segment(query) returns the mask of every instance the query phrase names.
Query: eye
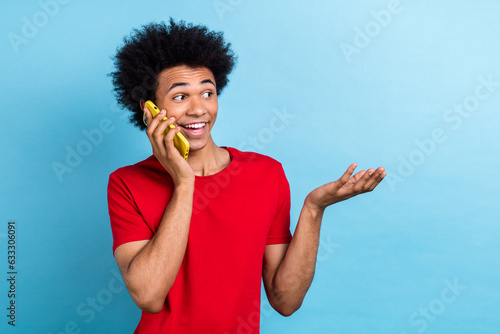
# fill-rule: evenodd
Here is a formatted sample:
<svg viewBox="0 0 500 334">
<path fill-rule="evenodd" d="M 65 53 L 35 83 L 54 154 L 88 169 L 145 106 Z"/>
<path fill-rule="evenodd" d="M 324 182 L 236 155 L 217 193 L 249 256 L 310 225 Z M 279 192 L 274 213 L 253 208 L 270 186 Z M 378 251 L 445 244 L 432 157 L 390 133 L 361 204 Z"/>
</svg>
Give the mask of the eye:
<svg viewBox="0 0 500 334">
<path fill-rule="evenodd" d="M 184 95 L 178 95 L 173 98 L 175 100 L 179 100 L 179 101 L 183 99 L 184 97 Z"/>
<path fill-rule="evenodd" d="M 203 96 L 207 98 L 211 97 L 213 94 L 211 91 L 208 91 L 204 93 L 203 92 Z"/>
</svg>

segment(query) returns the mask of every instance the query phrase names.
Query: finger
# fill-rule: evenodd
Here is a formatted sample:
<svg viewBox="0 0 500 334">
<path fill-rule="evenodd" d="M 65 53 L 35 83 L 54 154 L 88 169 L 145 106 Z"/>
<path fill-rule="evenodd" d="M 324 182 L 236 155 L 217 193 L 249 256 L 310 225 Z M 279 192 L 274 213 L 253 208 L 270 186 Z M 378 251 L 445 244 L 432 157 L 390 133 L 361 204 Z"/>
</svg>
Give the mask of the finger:
<svg viewBox="0 0 500 334">
<path fill-rule="evenodd" d="M 376 180 L 370 187 L 368 191 L 372 191 L 383 179 L 383 178 L 388 174 L 382 170 L 377 176 Z"/>
<path fill-rule="evenodd" d="M 165 138 L 164 134 L 166 130 L 169 126 L 175 122 L 175 119 L 172 117 L 163 121 L 155 128 L 153 133 L 152 136 L 153 140 L 156 144 L 159 153 L 164 156 L 167 155 L 168 152 L 165 140 Z M 174 137 L 170 136 L 169 135 L 169 139 L 170 137 L 172 142 Z M 169 132 L 167 135 L 171 132 L 169 130 Z M 156 115 L 159 116 L 161 115 Z"/>
<path fill-rule="evenodd" d="M 159 138 L 164 139 L 164 136 L 160 137 L 159 136 L 160 134 L 163 135 L 168 127 L 175 122 L 175 118 L 173 117 L 167 118 L 166 116 L 166 112 L 167 111 L 163 110 L 161 111 L 162 117 L 157 118 L 159 123 L 153 133 L 154 136 Z M 156 116 L 160 116 L 160 114 Z"/>
<path fill-rule="evenodd" d="M 355 174 L 349 179 L 348 183 L 355 183 L 363 176 L 366 171 L 367 170 L 362 170 L 360 171 L 359 171 Z"/>
<path fill-rule="evenodd" d="M 157 146 L 158 146 L 155 142 L 153 138 L 153 133 L 155 128 L 152 121 L 153 117 L 150 111 L 146 106 L 143 110 L 146 117 L 146 121 L 147 125 L 146 133 L 152 145 L 153 153 L 154 155 L 157 151 Z M 157 123 L 158 122 L 154 123 L 157 124 Z"/>
<path fill-rule="evenodd" d="M 175 156 L 184 160 L 184 158 L 180 152 L 178 150 L 174 143 L 174 137 L 175 137 L 177 133 L 181 132 L 181 127 L 177 126 L 173 129 L 171 129 L 167 135 L 172 135 L 165 139 L 167 147 L 167 150 L 169 150 L 169 154 L 172 154 L 172 156 Z"/>
<path fill-rule="evenodd" d="M 152 136 L 157 127 L 160 122 L 166 115 L 166 111 L 164 110 L 163 110 L 154 117 L 153 118 L 151 113 L 147 107 L 146 107 L 144 108 L 145 112 L 149 114 L 149 118 L 147 115 L 147 119 L 148 127 L 146 131 L 148 135 L 148 136 Z"/>
<path fill-rule="evenodd" d="M 156 140 L 155 138 L 155 132 L 158 126 L 158 124 L 162 124 L 160 122 L 165 116 L 166 111 L 162 111 L 154 117 L 152 117 L 152 115 L 148 108 L 145 107 L 145 112 L 149 113 L 148 127 L 146 130 L 147 135 L 152 145 L 153 149 L 153 153 L 158 152 L 158 147 L 160 143 L 157 138 Z"/>
<path fill-rule="evenodd" d="M 375 169 L 371 168 L 364 173 L 354 185 L 354 190 L 359 193 L 363 191 L 365 185 L 369 180 L 372 177 L 374 170 Z"/>
<path fill-rule="evenodd" d="M 346 184 L 349 180 L 354 171 L 358 164 L 354 163 L 350 165 L 346 171 L 341 177 L 338 181 L 338 184 L 339 188 Z"/>
<path fill-rule="evenodd" d="M 175 134 L 180 131 L 180 128 L 179 127 L 175 127 L 174 129 L 170 128 L 164 138 L 165 146 L 168 149 L 166 150 L 172 151 L 169 149 L 174 148 L 175 150 L 174 141 Z M 175 121 L 172 116 L 169 120 Z"/>
<path fill-rule="evenodd" d="M 154 120 L 157 119 L 156 123 L 159 123 L 164 116 L 165 118 L 166 111 L 164 110 L 160 111 L 157 115 L 153 117 L 152 112 L 147 108 L 149 107 L 144 107 L 144 109 L 143 110 L 146 117 L 147 126 L 150 127 L 148 126 L 152 125 Z M 161 117 L 161 115 L 163 112 L 163 117 Z"/>
<path fill-rule="evenodd" d="M 363 187 L 363 190 L 366 191 L 370 191 L 374 189 L 375 187 L 381 180 L 380 175 L 384 172 L 384 168 L 382 167 L 378 167 L 373 173 L 367 181 Z"/>
</svg>

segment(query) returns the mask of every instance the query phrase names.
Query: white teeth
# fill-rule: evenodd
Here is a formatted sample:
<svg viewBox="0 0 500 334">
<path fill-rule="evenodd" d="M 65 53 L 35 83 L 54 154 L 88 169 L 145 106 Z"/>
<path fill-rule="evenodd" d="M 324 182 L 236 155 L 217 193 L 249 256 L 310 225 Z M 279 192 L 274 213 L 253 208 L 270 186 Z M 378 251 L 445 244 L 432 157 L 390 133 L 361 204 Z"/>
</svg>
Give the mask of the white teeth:
<svg viewBox="0 0 500 334">
<path fill-rule="evenodd" d="M 184 125 L 185 128 L 200 128 L 204 127 L 205 123 L 195 123 L 197 124 L 192 124 Z"/>
</svg>

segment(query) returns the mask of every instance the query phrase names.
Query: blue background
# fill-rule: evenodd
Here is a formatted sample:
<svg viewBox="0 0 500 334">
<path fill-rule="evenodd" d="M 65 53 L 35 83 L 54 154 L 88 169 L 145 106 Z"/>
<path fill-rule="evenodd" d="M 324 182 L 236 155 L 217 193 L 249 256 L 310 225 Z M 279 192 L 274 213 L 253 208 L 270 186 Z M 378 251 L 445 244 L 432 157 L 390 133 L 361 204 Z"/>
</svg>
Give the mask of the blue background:
<svg viewBox="0 0 500 334">
<path fill-rule="evenodd" d="M 1 200 L 0 253 L 2 273 L 0 287 L 1 333 L 132 333 L 141 314 L 115 275 L 118 271 L 112 253 L 112 240 L 105 192 L 109 174 L 116 169 L 142 160 L 152 154 L 147 136 L 127 122 L 127 113 L 116 106 L 108 73 L 114 70 L 111 57 L 131 29 L 153 21 L 167 21 L 170 16 L 223 31 L 240 59 L 219 101 L 219 116 L 212 134 L 217 145 L 238 147 L 256 137 L 259 144 L 247 148 L 270 156 L 283 163 L 292 191 L 291 229 L 293 233 L 306 194 L 316 187 L 339 178 L 350 163 L 358 162 L 358 170 L 384 166 L 389 174 L 375 191 L 329 207 L 324 216 L 316 275 L 301 309 L 289 318 L 280 317 L 263 298 L 261 333 L 500 333 L 499 205 L 500 123 L 500 26 L 498 1 L 317 1 L 255 1 L 233 0 L 209 1 L 67 1 L 63 5 L 50 0 L 0 3 L 0 71 L 4 121 L 1 125 Z M 17 221 L 17 316 L 15 329 L 7 324 L 7 221 Z M 88 149 L 71 171 L 57 177 L 53 163 L 66 164 L 67 150 Z M 95 145 L 85 146 L 86 132 L 97 128 L 107 121 L 109 129 Z M 268 131 L 277 112 L 292 114 L 281 131 Z M 452 108 L 465 104 L 469 111 L 461 116 Z M 25 39 L 22 44 L 12 43 L 13 34 Z M 36 21 L 36 31 L 24 27 Z M 481 80 L 494 81 L 486 87 Z"/>
</svg>

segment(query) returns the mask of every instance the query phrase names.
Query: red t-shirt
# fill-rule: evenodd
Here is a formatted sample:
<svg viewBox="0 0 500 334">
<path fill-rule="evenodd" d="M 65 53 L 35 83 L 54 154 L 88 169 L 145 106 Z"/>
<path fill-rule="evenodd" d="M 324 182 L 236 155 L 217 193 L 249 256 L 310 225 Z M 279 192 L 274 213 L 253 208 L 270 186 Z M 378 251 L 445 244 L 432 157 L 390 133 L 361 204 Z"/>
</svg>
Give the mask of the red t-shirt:
<svg viewBox="0 0 500 334">
<path fill-rule="evenodd" d="M 196 176 L 193 203 L 193 210 L 185 255 L 178 274 L 167 296 L 162 311 L 156 314 L 144 312 L 134 333 L 159 333 L 192 334 L 259 333 L 261 282 L 263 255 L 267 244 L 289 243 L 291 239 L 290 226 L 290 188 L 281 164 L 270 157 L 256 153 L 240 151 L 234 148 L 221 146 L 229 151 L 231 158 L 230 164 L 218 173 L 207 176 Z M 108 205 L 113 238 L 113 251 L 121 244 L 133 241 L 151 239 L 158 228 L 173 191 L 173 182 L 170 176 L 152 154 L 146 159 L 133 165 L 120 168 L 110 174 L 108 186 Z"/>
</svg>

